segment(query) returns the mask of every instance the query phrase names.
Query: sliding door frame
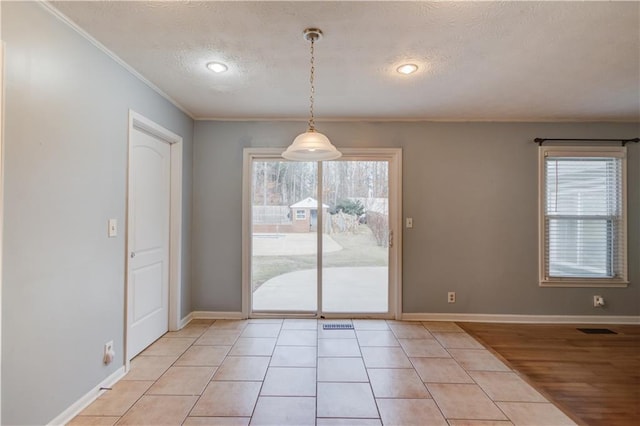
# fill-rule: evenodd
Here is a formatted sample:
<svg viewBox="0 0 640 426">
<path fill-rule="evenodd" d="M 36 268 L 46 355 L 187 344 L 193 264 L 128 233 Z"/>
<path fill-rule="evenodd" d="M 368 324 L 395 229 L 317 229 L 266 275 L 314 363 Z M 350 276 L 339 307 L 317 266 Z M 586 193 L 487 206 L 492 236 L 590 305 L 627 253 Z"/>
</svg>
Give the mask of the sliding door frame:
<svg viewBox="0 0 640 426">
<path fill-rule="evenodd" d="M 400 319 L 402 314 L 402 148 L 347 148 L 341 149 L 345 161 L 389 161 L 389 225 L 391 234 L 392 244 L 389 248 L 389 309 L 388 313 L 375 314 L 341 313 L 323 313 L 322 308 L 322 266 L 321 255 L 318 267 L 318 302 L 316 314 L 291 312 L 257 313 L 252 312 L 251 260 L 252 256 L 252 165 L 254 160 L 282 160 L 281 154 L 284 148 L 244 148 L 243 153 L 242 233 L 242 313 L 244 318 L 255 317 L 291 317 L 362 318 L 375 317 L 379 318 Z M 322 186 L 322 166 L 318 164 L 318 186 Z M 322 238 L 318 238 L 318 254 L 322 253 Z M 318 203 L 322 203 L 322 194 L 318 193 Z M 318 232 L 320 236 L 323 231 L 320 227 Z M 321 227 L 321 216 L 317 219 Z"/>
</svg>

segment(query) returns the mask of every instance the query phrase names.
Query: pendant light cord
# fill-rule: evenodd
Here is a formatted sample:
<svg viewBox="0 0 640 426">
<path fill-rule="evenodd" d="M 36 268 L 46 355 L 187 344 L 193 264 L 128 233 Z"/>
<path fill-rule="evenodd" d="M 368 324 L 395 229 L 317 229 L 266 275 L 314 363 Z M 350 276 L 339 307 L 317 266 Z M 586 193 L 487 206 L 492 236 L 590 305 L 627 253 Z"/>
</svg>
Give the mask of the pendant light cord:
<svg viewBox="0 0 640 426">
<path fill-rule="evenodd" d="M 311 46 L 310 50 L 311 54 L 310 65 L 311 63 L 310 74 L 310 108 L 309 131 L 315 131 L 314 114 L 314 96 L 315 92 L 314 79 L 315 75 L 314 52 L 314 43 L 316 37 L 310 37 L 311 41 Z"/>
<path fill-rule="evenodd" d="M 308 131 L 298 135 L 282 154 L 283 159 L 293 161 L 328 161 L 338 159 L 342 155 L 330 141 L 328 137 L 315 129 L 314 114 L 315 82 L 315 42 L 320 40 L 323 34 L 321 30 L 317 28 L 310 27 L 305 29 L 303 33 L 304 38 L 307 42 L 311 42 L 310 49 L 310 67 L 309 82 L 310 82 Z"/>
</svg>

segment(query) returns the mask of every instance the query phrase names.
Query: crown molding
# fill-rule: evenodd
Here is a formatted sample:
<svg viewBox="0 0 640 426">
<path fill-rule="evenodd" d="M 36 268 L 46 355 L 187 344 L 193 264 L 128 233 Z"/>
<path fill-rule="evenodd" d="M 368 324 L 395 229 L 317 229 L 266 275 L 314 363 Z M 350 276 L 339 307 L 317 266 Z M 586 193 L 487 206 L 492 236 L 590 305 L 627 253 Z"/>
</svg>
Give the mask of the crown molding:
<svg viewBox="0 0 640 426">
<path fill-rule="evenodd" d="M 188 110 L 157 86 L 147 79 L 136 70 L 117 55 L 80 27 L 72 21 L 65 15 L 53 6 L 49 1 L 43 0 L 38 0 L 38 3 L 46 10 L 63 23 L 73 30 L 92 44 L 102 52 L 147 86 L 152 90 L 165 99 L 193 120 L 195 119 L 193 115 Z"/>
</svg>

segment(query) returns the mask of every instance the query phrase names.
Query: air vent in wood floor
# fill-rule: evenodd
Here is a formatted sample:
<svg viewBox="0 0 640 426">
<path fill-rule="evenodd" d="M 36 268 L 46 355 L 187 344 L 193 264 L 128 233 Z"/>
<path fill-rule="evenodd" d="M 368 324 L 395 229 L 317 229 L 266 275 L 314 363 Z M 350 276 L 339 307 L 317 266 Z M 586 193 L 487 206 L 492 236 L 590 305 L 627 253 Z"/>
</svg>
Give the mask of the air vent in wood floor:
<svg viewBox="0 0 640 426">
<path fill-rule="evenodd" d="M 576 329 L 586 334 L 617 334 L 617 333 L 609 329 L 603 328 L 578 328 Z"/>
</svg>

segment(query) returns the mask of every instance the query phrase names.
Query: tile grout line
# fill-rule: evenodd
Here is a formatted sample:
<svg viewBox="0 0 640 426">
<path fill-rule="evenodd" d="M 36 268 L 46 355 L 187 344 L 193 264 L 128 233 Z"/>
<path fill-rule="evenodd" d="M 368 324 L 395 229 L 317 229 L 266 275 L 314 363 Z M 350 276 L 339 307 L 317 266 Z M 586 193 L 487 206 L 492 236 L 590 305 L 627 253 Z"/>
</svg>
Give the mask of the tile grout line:
<svg viewBox="0 0 640 426">
<path fill-rule="evenodd" d="M 415 372 L 418 376 L 423 384 L 423 385 L 429 394 L 436 407 L 439 411 L 446 423 L 450 424 L 449 420 L 443 411 L 427 385 L 427 383 L 422 380 L 422 378 L 415 368 L 415 364 L 411 360 L 411 358 L 407 356 Z M 451 358 L 451 355 L 437 338 L 421 323 L 421 325 L 434 339 L 449 355 Z M 445 359 L 447 358 L 442 358 Z M 404 348 L 403 349 L 404 352 Z"/>
<path fill-rule="evenodd" d="M 378 414 L 378 418 L 383 425 L 382 416 L 380 410 L 371 382 L 368 369 L 366 365 L 362 351 L 362 348 L 360 344 L 359 338 L 354 325 L 354 333 L 358 347 L 360 352 L 363 365 L 365 369 L 365 374 L 366 372 L 369 388 Z"/>
<path fill-rule="evenodd" d="M 206 383 L 204 388 L 201 393 L 195 401 L 194 403 L 183 420 L 182 419 L 181 425 L 185 423 L 186 419 L 190 417 L 193 410 L 200 400 L 205 392 L 209 384 L 212 381 L 215 374 L 226 358 L 228 354 L 233 346 L 231 347 L 223 359 L 220 363 L 216 368 L 208 382 Z M 214 320 L 207 328 L 192 344 L 189 348 L 193 347 L 196 341 L 209 330 L 212 328 L 213 324 L 215 324 L 218 320 Z M 176 360 L 172 366 L 179 360 L 181 356 L 179 356 Z"/>
<path fill-rule="evenodd" d="M 284 319 L 282 319 L 276 338 L 271 354 L 268 365 L 261 382 L 259 391 L 255 401 L 251 415 L 249 417 L 249 425 L 252 422 L 258 402 L 261 396 L 262 388 L 263 390 L 265 380 L 273 359 L 273 355 L 278 345 L 277 343 L 284 326 Z M 247 324 L 251 324 L 250 322 Z"/>
<path fill-rule="evenodd" d="M 463 367 L 448 349 L 465 349 L 463 348 L 447 348 L 436 338 L 441 345 L 442 345 L 444 349 L 456 363 L 460 368 L 464 370 L 467 375 L 473 382 L 473 384 L 477 386 L 482 392 L 505 417 L 508 421 L 513 422 L 510 418 L 496 403 L 477 382 L 473 376 L 468 373 L 472 370 L 467 370 L 464 366 Z M 465 330 L 462 330 L 462 333 L 471 338 L 478 343 L 482 344 L 472 337 L 468 335 Z"/>
<path fill-rule="evenodd" d="M 147 394 L 147 393 L 169 369 L 173 367 L 177 361 L 193 344 L 198 339 L 196 338 L 185 350 L 178 354 L 176 360 L 172 363 L 169 366 L 160 376 L 153 381 L 153 382 L 140 396 L 118 419 L 115 424 L 117 425 L 133 408 L 144 396 L 151 396 Z M 163 335 L 151 344 L 154 344 L 164 337 Z M 144 351 L 148 349 L 148 347 L 141 352 L 135 356 L 141 355 Z M 162 354 L 157 356 L 163 356 Z M 195 401 L 194 404 L 195 407 Z"/>
<path fill-rule="evenodd" d="M 482 392 L 505 417 L 509 421 L 514 424 L 514 422 L 502 409 L 493 398 L 490 397 L 485 390 L 476 380 L 470 373 L 470 371 L 484 371 L 482 370 L 468 370 L 458 362 L 458 361 L 448 349 L 466 349 L 464 348 L 445 348 L 443 347 L 452 358 L 465 372 L 471 379 L 474 383 Z M 483 349 L 475 349 L 478 350 L 486 350 L 483 344 L 473 337 L 468 334 L 463 328 L 462 332 L 476 342 L 483 346 Z M 513 372 L 511 368 L 509 368 L 509 371 Z M 499 360 L 499 358 L 498 361 L 503 362 Z"/>
<path fill-rule="evenodd" d="M 563 404 L 557 404 L 545 390 L 539 388 L 527 375 L 522 373 L 514 367 L 512 365 L 506 358 L 495 349 L 489 345 L 478 335 L 471 336 L 465 328 L 459 325 L 462 330 L 479 343 L 497 359 L 510 369 L 511 372 L 515 374 L 520 379 L 529 386 L 536 392 L 545 399 L 546 402 L 533 402 L 523 401 L 519 403 L 549 403 L 561 412 L 572 421 L 578 425 L 577 417 L 575 420 L 573 414 L 570 415 L 568 411 L 565 411 Z M 503 403 L 516 402 L 514 401 L 498 401 Z"/>
</svg>

